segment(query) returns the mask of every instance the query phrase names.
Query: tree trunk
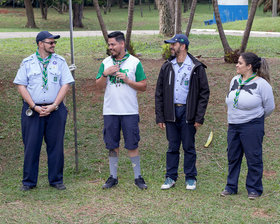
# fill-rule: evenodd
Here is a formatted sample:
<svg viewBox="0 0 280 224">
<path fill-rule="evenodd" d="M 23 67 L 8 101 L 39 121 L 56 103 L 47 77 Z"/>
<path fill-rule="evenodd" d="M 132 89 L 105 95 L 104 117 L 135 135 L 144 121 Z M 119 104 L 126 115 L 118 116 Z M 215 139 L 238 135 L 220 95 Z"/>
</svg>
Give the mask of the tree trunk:
<svg viewBox="0 0 280 224">
<path fill-rule="evenodd" d="M 141 17 L 143 17 L 143 13 L 142 4 L 142 0 L 139 0 L 140 9 L 141 13 Z"/>
<path fill-rule="evenodd" d="M 26 9 L 27 23 L 25 27 L 30 28 L 37 28 L 37 27 L 35 23 L 34 13 L 32 5 L 31 0 L 24 0 L 25 8 Z"/>
<path fill-rule="evenodd" d="M 217 26 L 219 33 L 220 38 L 223 46 L 224 52 L 224 58 L 225 62 L 231 63 L 235 63 L 235 61 L 236 57 L 233 55 L 234 53 L 232 49 L 230 47 L 227 41 L 227 39 L 224 32 L 220 16 L 218 6 L 217 0 L 212 0 L 213 7 L 216 21 Z"/>
<path fill-rule="evenodd" d="M 84 27 L 82 22 L 83 14 L 83 0 L 81 4 L 75 2 L 73 5 L 73 27 L 77 27 L 82 28 Z"/>
<path fill-rule="evenodd" d="M 119 0 L 119 8 L 123 8 L 123 0 Z"/>
<path fill-rule="evenodd" d="M 96 12 L 100 26 L 102 33 L 106 43 L 108 43 L 108 34 L 106 26 L 103 20 L 99 5 L 98 0 L 93 0 L 93 3 L 96 10 Z"/>
<path fill-rule="evenodd" d="M 197 2 L 197 0 L 193 0 L 192 3 L 191 7 L 190 14 L 187 27 L 186 32 L 186 36 L 189 36 L 192 25 L 193 20 L 195 13 Z"/>
<path fill-rule="evenodd" d="M 128 13 L 128 19 L 126 35 L 126 44 L 125 42 L 126 49 L 130 52 L 128 53 L 134 54 L 133 52 L 133 48 L 131 46 L 131 42 L 130 44 L 132 30 L 133 20 L 134 6 L 135 0 L 129 0 Z"/>
<path fill-rule="evenodd" d="M 154 0 L 154 9 L 157 10 L 159 9 L 159 0 Z"/>
<path fill-rule="evenodd" d="M 160 0 L 159 3 L 158 8 L 159 6 L 159 25 L 160 33 L 167 36 L 171 36 L 174 35 L 174 31 L 175 13 L 175 5 L 173 0 Z"/>
<path fill-rule="evenodd" d="M 277 17 L 277 9 L 278 5 L 277 4 L 278 0 L 273 0 L 272 9 L 272 17 Z"/>
<path fill-rule="evenodd" d="M 174 29 L 175 34 L 182 33 L 181 24 L 181 8 L 182 4 L 181 0 L 176 0 L 175 5 L 175 31 Z"/>
<path fill-rule="evenodd" d="M 252 0 L 251 5 L 251 7 L 249 15 L 247 22 L 246 28 L 244 33 L 240 49 L 240 54 L 244 52 L 247 46 L 248 41 L 249 37 L 253 22 L 256 11 L 258 4 L 258 0 Z"/>
<path fill-rule="evenodd" d="M 47 20 L 47 12 L 48 8 L 47 1 L 45 0 L 39 0 L 40 7 L 42 18 L 43 19 Z"/>
<path fill-rule="evenodd" d="M 188 1 L 187 0 L 183 0 L 184 6 L 184 10 L 183 8 L 184 11 L 182 12 L 186 13 L 188 10 Z"/>
</svg>

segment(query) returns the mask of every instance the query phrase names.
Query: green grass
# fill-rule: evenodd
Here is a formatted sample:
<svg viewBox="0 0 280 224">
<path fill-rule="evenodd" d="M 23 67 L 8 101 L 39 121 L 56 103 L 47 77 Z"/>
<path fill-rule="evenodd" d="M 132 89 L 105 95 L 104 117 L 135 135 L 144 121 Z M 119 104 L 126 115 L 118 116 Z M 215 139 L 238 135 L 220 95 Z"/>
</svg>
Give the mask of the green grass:
<svg viewBox="0 0 280 224">
<path fill-rule="evenodd" d="M 0 9 L 12 12 L 8 14 L 0 13 L 0 32 L 9 32 L 20 31 L 27 32 L 31 30 L 36 31 L 39 29 L 29 29 L 25 28 L 26 21 L 25 10 L 24 8 L 0 8 Z M 51 30 L 55 31 L 62 30 L 69 30 L 69 17 L 68 13 L 60 14 L 51 7 L 48 11 L 48 19 L 44 20 L 41 18 L 40 9 L 34 8 L 35 18 L 36 23 L 40 30 Z M 143 5 L 143 17 L 141 17 L 139 6 L 135 6 L 133 28 L 135 30 L 159 30 L 159 24 L 158 11 L 153 9 L 152 6 L 150 11 L 148 5 Z M 255 31 L 267 31 L 280 32 L 280 17 L 271 18 L 271 13 L 263 13 L 262 8 L 258 8 L 256 14 L 252 29 Z M 120 9 L 117 7 L 113 7 L 111 13 L 104 15 L 102 12 L 102 15 L 108 30 L 126 30 L 127 22 L 127 9 Z M 213 19 L 213 12 L 212 7 L 207 4 L 198 4 L 192 27 L 193 28 L 216 29 L 216 25 L 207 26 L 203 25 L 205 20 Z M 95 10 L 91 7 L 86 7 L 84 10 L 84 16 L 83 23 L 85 27 L 82 29 L 74 29 L 77 30 L 100 30 L 100 29 Z M 224 29 L 233 30 L 244 30 L 246 26 L 246 21 L 237 21 L 223 24 Z M 186 29 L 189 15 L 189 11 L 182 14 L 182 31 L 184 32 Z"/>
<path fill-rule="evenodd" d="M 105 55 L 105 45 L 102 38 L 75 38 L 75 63 L 78 68 L 76 72 L 77 116 L 79 160 L 79 172 L 75 173 L 72 100 L 70 91 L 67 97 L 69 112 L 65 136 L 65 158 L 64 181 L 67 187 L 66 191 L 60 192 L 48 186 L 47 175 L 47 161 L 45 147 L 42 148 L 39 177 L 37 188 L 25 193 L 19 191 L 22 176 L 23 154 L 20 126 L 21 99 L 12 83 L 22 59 L 35 51 L 35 44 L 32 38 L 0 40 L 0 65 L 1 69 L 0 78 L 0 146 L 0 223 L 156 223 L 278 223 L 280 218 L 279 200 L 280 196 L 279 180 L 280 176 L 279 137 L 279 106 L 280 100 L 278 91 L 280 83 L 280 59 L 275 46 L 280 46 L 278 38 L 250 38 L 248 48 L 263 56 L 270 57 L 272 85 L 275 91 L 275 100 L 277 108 L 270 118 L 266 119 L 266 135 L 264 139 L 264 179 L 264 195 L 256 201 L 248 201 L 245 187 L 246 171 L 246 162 L 244 158 L 240 175 L 239 194 L 228 198 L 222 198 L 218 195 L 225 186 L 227 173 L 226 142 L 226 113 L 225 98 L 230 80 L 235 74 L 235 65 L 224 63 L 221 57 L 223 53 L 219 38 L 212 36 L 202 36 L 190 35 L 190 52 L 196 55 L 202 55 L 201 59 L 208 67 L 207 71 L 211 93 L 205 123 L 196 135 L 198 186 L 197 191 L 191 192 L 185 190 L 182 160 L 179 169 L 179 178 L 174 189 L 161 192 L 160 187 L 164 180 L 165 166 L 165 156 L 167 145 L 165 133 L 156 126 L 154 112 L 154 93 L 156 80 L 160 67 L 163 62 L 160 58 L 160 48 L 164 38 L 160 36 L 136 36 L 132 38 L 137 52 L 143 54 L 141 59 L 148 78 L 148 88 L 146 92 L 139 94 L 141 139 L 140 145 L 142 173 L 148 185 L 148 191 L 139 191 L 133 183 L 133 171 L 125 150 L 121 150 L 119 165 L 119 186 L 106 192 L 100 188 L 109 175 L 107 152 L 103 144 L 102 130 L 103 126 L 102 113 L 103 92 L 95 89 L 94 79 L 102 59 Z M 57 47 L 57 52 L 65 57 L 69 64 L 69 38 L 61 38 Z M 214 133 L 214 139 L 211 146 L 207 149 L 203 147 L 211 129 Z M 230 44 L 237 47 L 241 41 L 241 37 L 231 37 Z"/>
</svg>

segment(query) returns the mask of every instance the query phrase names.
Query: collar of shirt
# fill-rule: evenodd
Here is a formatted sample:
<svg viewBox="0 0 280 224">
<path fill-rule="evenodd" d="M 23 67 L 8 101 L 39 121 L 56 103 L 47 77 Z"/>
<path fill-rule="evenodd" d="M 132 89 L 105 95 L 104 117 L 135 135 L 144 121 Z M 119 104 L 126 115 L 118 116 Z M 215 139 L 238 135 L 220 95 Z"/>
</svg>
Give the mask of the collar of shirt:
<svg viewBox="0 0 280 224">
<path fill-rule="evenodd" d="M 192 61 L 188 55 L 187 55 L 182 65 L 187 65 L 191 66 L 192 65 Z M 178 65 L 179 67 L 177 60 L 177 58 L 174 58 L 171 62 L 173 65 L 174 66 Z"/>
</svg>

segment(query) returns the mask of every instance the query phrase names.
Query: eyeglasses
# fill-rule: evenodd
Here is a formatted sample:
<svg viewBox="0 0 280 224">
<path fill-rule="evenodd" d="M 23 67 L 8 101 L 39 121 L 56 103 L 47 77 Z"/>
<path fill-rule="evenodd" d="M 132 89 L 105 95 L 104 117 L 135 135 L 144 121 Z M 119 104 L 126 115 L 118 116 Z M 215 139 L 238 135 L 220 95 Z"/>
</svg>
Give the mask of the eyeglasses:
<svg viewBox="0 0 280 224">
<path fill-rule="evenodd" d="M 57 43 L 57 41 L 53 41 L 49 42 L 41 41 L 44 43 L 52 45 Z"/>
</svg>

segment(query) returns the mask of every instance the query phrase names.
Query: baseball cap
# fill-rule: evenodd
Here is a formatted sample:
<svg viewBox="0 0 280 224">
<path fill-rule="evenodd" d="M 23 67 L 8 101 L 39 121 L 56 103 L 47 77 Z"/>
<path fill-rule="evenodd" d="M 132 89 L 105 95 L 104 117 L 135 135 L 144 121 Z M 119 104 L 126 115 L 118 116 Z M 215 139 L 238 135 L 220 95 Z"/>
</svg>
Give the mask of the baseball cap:
<svg viewBox="0 0 280 224">
<path fill-rule="evenodd" d="M 60 37 L 60 35 L 54 35 L 50 33 L 47 31 L 42 31 L 38 33 L 36 39 L 37 44 L 40 42 L 38 41 L 42 41 L 46 39 L 59 39 Z"/>
<path fill-rule="evenodd" d="M 189 41 L 187 36 L 183 34 L 178 34 L 174 35 L 171 39 L 163 41 L 166 43 L 171 44 L 169 43 L 174 43 L 178 42 L 184 44 L 186 44 L 187 47 L 189 45 Z"/>
</svg>

